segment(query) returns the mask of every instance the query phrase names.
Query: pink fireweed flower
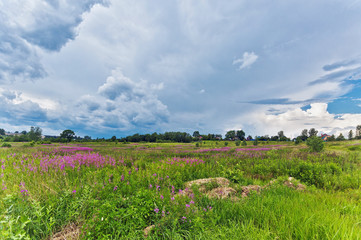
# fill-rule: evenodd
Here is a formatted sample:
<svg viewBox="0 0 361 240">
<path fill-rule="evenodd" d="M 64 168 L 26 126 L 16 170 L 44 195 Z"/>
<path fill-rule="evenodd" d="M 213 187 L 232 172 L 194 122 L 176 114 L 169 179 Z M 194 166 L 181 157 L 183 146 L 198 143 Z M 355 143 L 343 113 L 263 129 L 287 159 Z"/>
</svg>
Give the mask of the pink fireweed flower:
<svg viewBox="0 0 361 240">
<path fill-rule="evenodd" d="M 160 211 L 158 210 L 160 209 L 156 208 L 153 210 L 157 213 Z"/>
<path fill-rule="evenodd" d="M 189 203 L 190 204 L 194 204 L 195 203 L 192 199 Z"/>
<path fill-rule="evenodd" d="M 186 207 L 189 208 L 191 206 L 188 204 L 186 204 Z"/>
<path fill-rule="evenodd" d="M 149 184 L 149 188 L 152 188 L 153 187 L 152 184 Z"/>
<path fill-rule="evenodd" d="M 173 197 L 170 199 L 173 201 L 176 199 Z"/>
<path fill-rule="evenodd" d="M 156 190 L 159 190 L 160 188 L 160 186 L 158 185 L 156 185 Z"/>
<path fill-rule="evenodd" d="M 156 172 L 155 174 L 154 172 L 153 176 L 157 176 Z"/>
<path fill-rule="evenodd" d="M 118 187 L 116 185 L 113 190 L 116 191 Z"/>
<path fill-rule="evenodd" d="M 124 181 L 124 175 L 121 175 L 121 181 Z"/>
<path fill-rule="evenodd" d="M 160 199 L 164 199 L 163 194 L 162 196 L 161 194 Z"/>
<path fill-rule="evenodd" d="M 76 192 L 76 190 L 73 190 L 72 193 L 75 194 Z"/>
</svg>

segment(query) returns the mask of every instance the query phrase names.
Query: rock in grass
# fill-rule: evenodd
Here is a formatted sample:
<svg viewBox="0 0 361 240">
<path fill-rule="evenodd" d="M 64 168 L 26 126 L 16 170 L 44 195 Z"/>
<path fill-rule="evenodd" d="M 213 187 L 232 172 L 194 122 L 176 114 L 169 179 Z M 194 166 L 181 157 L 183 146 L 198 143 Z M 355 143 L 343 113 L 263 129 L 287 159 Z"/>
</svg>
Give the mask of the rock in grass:
<svg viewBox="0 0 361 240">
<path fill-rule="evenodd" d="M 210 190 L 206 188 L 208 187 L 207 186 L 211 185 L 210 187 L 214 186 L 214 188 L 221 187 L 228 187 L 230 182 L 228 179 L 221 177 L 217 177 L 215 178 L 211 178 L 199 179 L 191 181 L 185 183 L 186 188 L 190 188 L 194 185 L 200 186 L 199 187 L 199 191 L 203 193 L 204 193 Z"/>
<path fill-rule="evenodd" d="M 236 190 L 230 187 L 217 187 L 219 188 L 215 188 L 208 192 L 207 192 L 206 196 L 210 198 L 214 198 L 221 199 L 230 198 L 233 200 L 237 200 L 237 198 L 238 197 L 234 196 L 237 192 Z"/>
<path fill-rule="evenodd" d="M 52 240 L 65 240 L 63 239 L 70 240 L 76 240 L 80 238 L 80 227 L 73 223 L 71 223 L 65 227 L 59 232 L 55 233 L 54 235 L 49 238 Z"/>
<path fill-rule="evenodd" d="M 144 232 L 144 237 L 147 238 L 152 230 L 155 226 L 156 225 L 151 225 L 147 227 L 143 230 Z"/>
<path fill-rule="evenodd" d="M 248 197 L 249 194 L 253 191 L 260 192 L 262 189 L 262 187 L 258 185 L 249 185 L 247 186 L 243 186 L 242 189 L 242 194 L 241 194 L 243 198 Z"/>
</svg>

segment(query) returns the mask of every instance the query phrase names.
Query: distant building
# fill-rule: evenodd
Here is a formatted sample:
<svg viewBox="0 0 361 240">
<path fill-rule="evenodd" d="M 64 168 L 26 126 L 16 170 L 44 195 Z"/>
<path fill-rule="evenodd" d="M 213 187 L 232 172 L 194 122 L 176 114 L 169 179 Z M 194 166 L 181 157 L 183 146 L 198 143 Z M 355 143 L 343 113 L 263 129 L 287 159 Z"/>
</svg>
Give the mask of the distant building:
<svg viewBox="0 0 361 240">
<path fill-rule="evenodd" d="M 325 134 L 321 134 L 321 139 L 324 141 L 328 141 L 326 140 L 332 136 Z"/>
</svg>

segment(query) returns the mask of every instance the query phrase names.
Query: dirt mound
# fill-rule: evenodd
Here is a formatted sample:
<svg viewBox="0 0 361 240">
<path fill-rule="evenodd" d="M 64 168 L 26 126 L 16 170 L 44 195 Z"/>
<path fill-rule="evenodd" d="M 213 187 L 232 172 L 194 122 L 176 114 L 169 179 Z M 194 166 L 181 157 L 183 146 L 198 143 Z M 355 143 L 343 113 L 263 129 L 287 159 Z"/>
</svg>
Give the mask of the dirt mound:
<svg viewBox="0 0 361 240">
<path fill-rule="evenodd" d="M 231 196 L 237 193 L 237 191 L 236 190 L 230 187 L 217 187 L 208 192 L 207 193 L 206 195 L 210 198 L 224 199 L 226 198 L 233 197 Z"/>
<path fill-rule="evenodd" d="M 59 232 L 55 233 L 52 237 L 49 238 L 49 240 L 76 240 L 80 238 L 80 227 L 73 223 L 68 225 Z"/>
<path fill-rule="evenodd" d="M 208 190 L 206 189 L 211 188 L 212 188 L 212 186 L 216 188 L 217 187 L 225 187 L 229 186 L 230 181 L 228 179 L 221 177 L 217 177 L 215 178 L 211 178 L 199 179 L 192 181 L 190 181 L 185 183 L 186 188 L 190 188 L 194 185 L 200 186 L 199 187 L 199 191 L 203 193 L 207 192 Z"/>
<path fill-rule="evenodd" d="M 261 186 L 257 185 L 249 185 L 247 186 L 242 186 L 242 194 L 241 194 L 243 198 L 245 197 L 249 197 L 247 196 L 253 191 L 260 192 L 263 188 Z"/>
<path fill-rule="evenodd" d="M 298 182 L 295 178 L 291 177 L 289 177 L 287 181 L 284 182 L 284 185 L 291 188 L 301 191 L 305 190 L 306 188 L 306 186 L 302 184 L 298 183 Z"/>
</svg>

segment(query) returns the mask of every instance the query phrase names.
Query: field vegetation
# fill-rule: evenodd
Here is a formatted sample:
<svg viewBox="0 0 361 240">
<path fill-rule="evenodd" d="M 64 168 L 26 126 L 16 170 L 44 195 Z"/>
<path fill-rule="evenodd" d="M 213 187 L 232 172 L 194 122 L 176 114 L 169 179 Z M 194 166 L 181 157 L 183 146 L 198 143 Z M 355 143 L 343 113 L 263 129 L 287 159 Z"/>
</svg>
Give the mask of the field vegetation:
<svg viewBox="0 0 361 240">
<path fill-rule="evenodd" d="M 361 233 L 361 162 L 360 158 L 361 140 L 327 143 L 321 152 L 310 152 L 311 148 L 304 143 L 260 141 L 255 145 L 247 141 L 203 141 L 195 143 L 121 143 L 113 142 L 33 144 L 15 143 L 0 148 L 0 239 L 61 239 L 65 236 L 69 239 L 247 239 L 361 239 Z M 201 185 L 188 183 L 200 179 L 213 179 Z"/>
</svg>

